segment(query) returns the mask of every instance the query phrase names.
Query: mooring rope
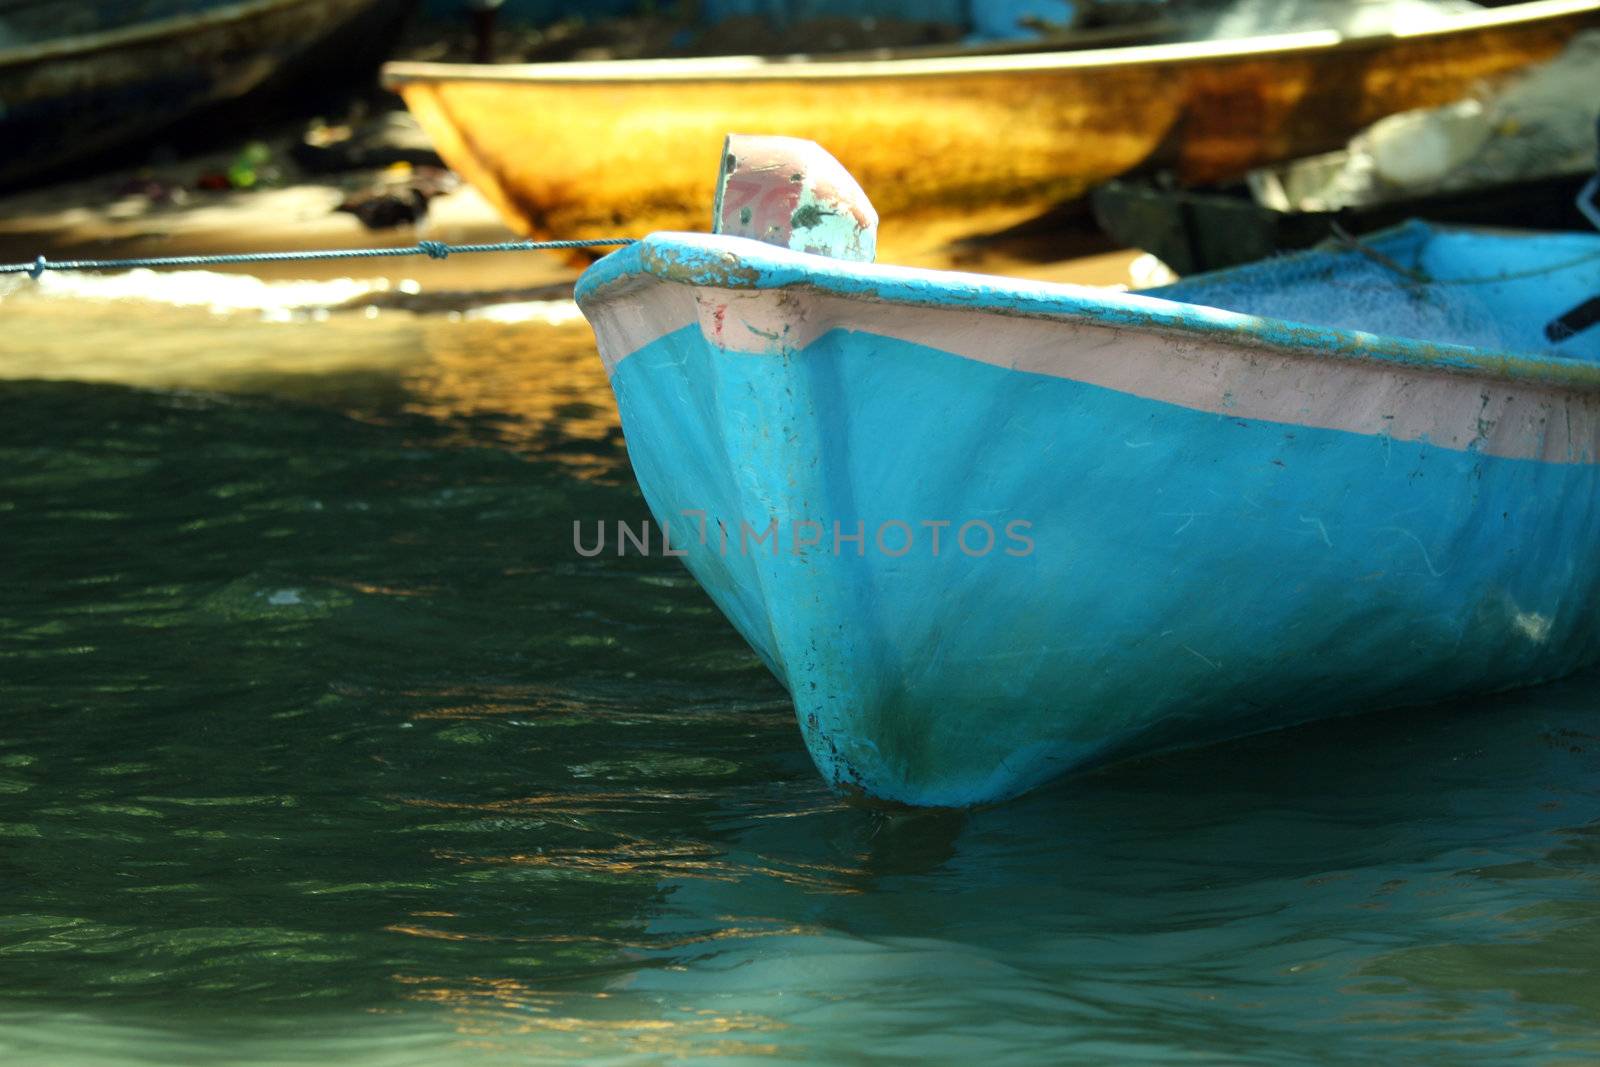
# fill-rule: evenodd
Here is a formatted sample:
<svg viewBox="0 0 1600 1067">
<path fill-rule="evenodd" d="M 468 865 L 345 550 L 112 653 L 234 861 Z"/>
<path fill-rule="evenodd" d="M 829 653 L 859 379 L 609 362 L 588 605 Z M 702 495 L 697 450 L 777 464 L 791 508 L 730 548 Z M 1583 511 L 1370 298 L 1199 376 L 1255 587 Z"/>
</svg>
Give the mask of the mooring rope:
<svg viewBox="0 0 1600 1067">
<path fill-rule="evenodd" d="M 530 241 L 453 245 L 436 241 L 422 241 L 413 246 L 208 255 L 53 261 L 40 254 L 32 263 L 0 265 L 0 275 L 24 273 L 37 280 L 47 271 L 81 271 L 176 267 L 199 267 L 253 263 L 378 258 L 424 255 L 441 261 L 454 254 L 579 249 L 593 247 L 628 245 L 636 241 L 632 238 L 594 238 L 573 240 Z"/>
</svg>

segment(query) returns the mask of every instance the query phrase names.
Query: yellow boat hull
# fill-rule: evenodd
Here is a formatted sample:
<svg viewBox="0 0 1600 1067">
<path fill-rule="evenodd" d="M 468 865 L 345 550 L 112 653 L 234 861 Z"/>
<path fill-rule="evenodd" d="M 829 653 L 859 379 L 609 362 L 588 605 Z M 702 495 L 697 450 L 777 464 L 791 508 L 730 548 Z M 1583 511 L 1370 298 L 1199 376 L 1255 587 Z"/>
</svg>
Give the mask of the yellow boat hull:
<svg viewBox="0 0 1600 1067">
<path fill-rule="evenodd" d="M 446 161 L 484 194 L 516 231 L 537 238 L 709 228 L 708 182 L 728 132 L 784 134 L 820 142 L 875 193 L 885 253 L 907 260 L 950 238 L 1014 223 L 1138 166 L 1170 166 L 1186 183 L 1227 179 L 1256 165 L 1337 148 L 1358 129 L 1392 112 L 1456 100 L 1480 81 L 1553 56 L 1577 31 L 1600 24 L 1600 0 L 1545 0 L 1438 20 L 1427 29 L 1347 39 L 1331 31 L 1251 39 L 1060 53 L 847 62 L 765 60 L 753 57 L 507 66 L 394 63 L 385 68 L 385 83 L 399 91 Z"/>
</svg>

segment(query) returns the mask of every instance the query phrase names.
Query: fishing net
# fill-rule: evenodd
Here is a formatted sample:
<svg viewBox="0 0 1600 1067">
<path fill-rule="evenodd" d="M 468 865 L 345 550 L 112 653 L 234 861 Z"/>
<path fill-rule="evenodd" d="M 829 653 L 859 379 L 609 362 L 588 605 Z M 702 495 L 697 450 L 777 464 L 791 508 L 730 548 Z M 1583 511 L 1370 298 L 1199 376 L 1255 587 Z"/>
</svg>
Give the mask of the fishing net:
<svg viewBox="0 0 1600 1067">
<path fill-rule="evenodd" d="M 1354 138 L 1345 151 L 1255 172 L 1249 181 L 1259 201 L 1278 210 L 1328 211 L 1383 202 L 1399 196 L 1423 196 L 1592 170 L 1595 157 L 1595 120 L 1600 111 L 1600 30 L 1577 35 L 1559 57 L 1476 96 L 1443 107 L 1406 112 L 1383 119 Z"/>
<path fill-rule="evenodd" d="M 1233 39 L 1264 35 L 1332 29 L 1346 36 L 1380 34 L 1397 29 L 1419 29 L 1442 22 L 1453 16 L 1479 11 L 1478 5 L 1467 0 L 1170 0 L 1161 6 L 1184 23 L 1192 39 Z"/>
<path fill-rule="evenodd" d="M 1473 287 L 1417 284 L 1377 263 L 1357 257 L 1353 260 L 1281 260 L 1282 271 L 1273 273 L 1271 281 L 1223 276 L 1212 282 L 1204 279 L 1181 283 L 1158 293 L 1167 298 L 1256 316 L 1421 340 L 1451 343 L 1497 350 L 1528 348 L 1528 339 L 1505 328 L 1489 302 Z"/>
<path fill-rule="evenodd" d="M 1170 286 L 1146 291 L 1147 295 L 1272 319 L 1507 352 L 1535 353 L 1591 360 L 1600 359 L 1600 327 L 1557 341 L 1545 333 L 1549 322 L 1600 291 L 1600 237 L 1561 235 L 1537 242 L 1467 231 L 1438 230 L 1414 223 L 1361 244 L 1328 247 L 1208 275 L 1194 276 Z"/>
</svg>

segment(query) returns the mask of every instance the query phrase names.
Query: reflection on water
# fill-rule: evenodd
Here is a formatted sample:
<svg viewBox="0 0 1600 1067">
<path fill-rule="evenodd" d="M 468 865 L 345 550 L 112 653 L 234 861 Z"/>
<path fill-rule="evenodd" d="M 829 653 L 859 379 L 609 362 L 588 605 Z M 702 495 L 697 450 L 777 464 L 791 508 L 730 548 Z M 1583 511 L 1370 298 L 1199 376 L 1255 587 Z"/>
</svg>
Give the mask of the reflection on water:
<svg viewBox="0 0 1600 1067">
<path fill-rule="evenodd" d="M 571 518 L 642 519 L 605 382 L 585 327 L 553 305 L 455 319 L 397 311 L 181 307 L 57 298 L 20 290 L 1 299 L 0 604 L 0 1061 L 23 1063 L 505 1063 L 723 1055 L 740 1062 L 849 1060 L 868 1048 L 898 1060 L 1102 1063 L 1594 1062 L 1600 1047 L 1600 721 L 1593 678 L 1467 706 L 1324 725 L 1121 767 L 970 815 L 885 813 L 846 805 L 822 789 L 800 745 L 785 696 L 671 559 L 575 557 Z"/>
<path fill-rule="evenodd" d="M 333 408 L 365 419 L 421 415 L 465 443 L 489 441 L 552 459 L 588 476 L 616 475 L 620 466 L 619 433 L 604 372 L 594 354 L 593 337 L 574 303 L 565 299 L 511 303 L 445 314 L 417 314 L 393 308 L 389 284 L 348 279 L 319 282 L 264 282 L 247 276 L 138 271 L 112 276 L 46 274 L 39 285 L 23 277 L 0 279 L 0 303 L 7 325 L 0 379 L 40 379 L 114 383 L 140 387 L 264 395 Z"/>
</svg>

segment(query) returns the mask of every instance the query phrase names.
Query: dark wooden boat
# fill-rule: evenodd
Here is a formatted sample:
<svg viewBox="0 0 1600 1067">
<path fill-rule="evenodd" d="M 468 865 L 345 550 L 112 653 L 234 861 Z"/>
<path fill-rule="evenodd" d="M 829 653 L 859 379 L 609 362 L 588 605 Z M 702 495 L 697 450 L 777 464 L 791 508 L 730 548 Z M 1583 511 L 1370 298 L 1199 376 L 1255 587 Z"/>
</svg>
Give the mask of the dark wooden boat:
<svg viewBox="0 0 1600 1067">
<path fill-rule="evenodd" d="M 12 187 L 41 179 L 69 164 L 139 142 L 219 105 L 281 93 L 309 83 L 323 85 L 358 77 L 379 63 L 415 0 L 140 0 L 63 4 L 49 0 L 0 0 L 0 143 L 8 149 L 0 160 L 0 187 Z"/>
<path fill-rule="evenodd" d="M 1259 260 L 1276 254 L 1310 248 L 1330 238 L 1378 232 L 1414 218 L 1443 224 L 1492 226 L 1542 231 L 1582 231 L 1590 226 L 1575 202 L 1588 174 L 1567 174 L 1325 211 L 1278 210 L 1258 203 L 1244 183 L 1184 190 L 1151 178 L 1113 180 L 1090 194 L 1095 219 L 1103 231 L 1120 244 L 1152 253 L 1180 275 L 1221 269 Z"/>
</svg>

